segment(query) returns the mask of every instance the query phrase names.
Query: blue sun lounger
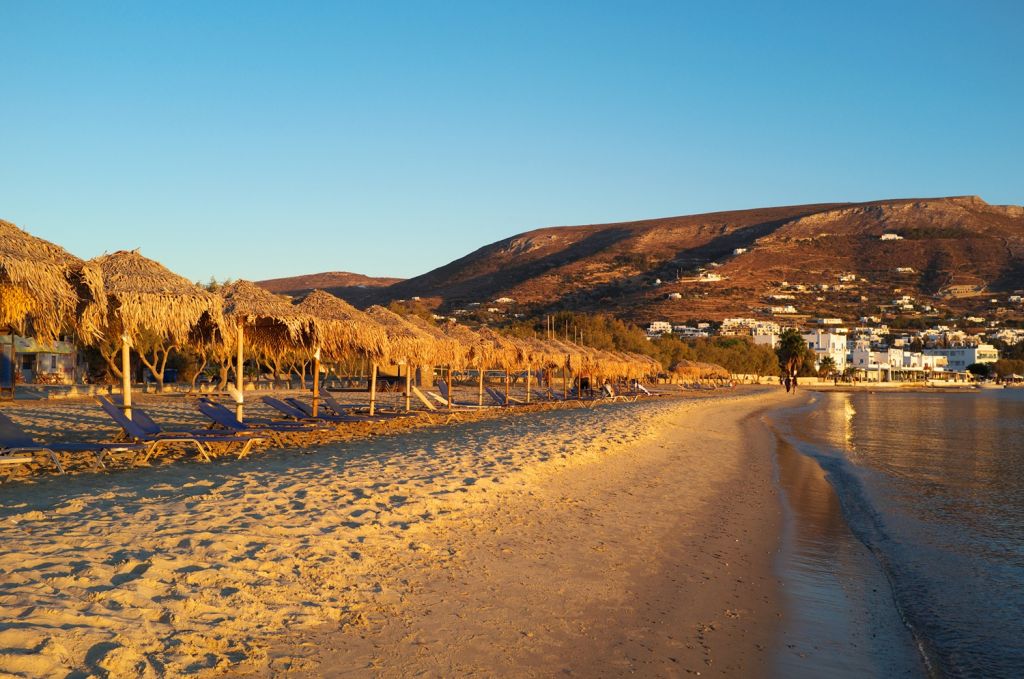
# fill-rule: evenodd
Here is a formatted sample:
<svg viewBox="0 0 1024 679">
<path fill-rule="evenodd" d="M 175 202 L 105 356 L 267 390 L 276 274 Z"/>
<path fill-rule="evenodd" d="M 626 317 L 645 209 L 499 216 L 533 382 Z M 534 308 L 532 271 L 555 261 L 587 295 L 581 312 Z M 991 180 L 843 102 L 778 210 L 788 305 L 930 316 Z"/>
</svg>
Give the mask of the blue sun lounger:
<svg viewBox="0 0 1024 679">
<path fill-rule="evenodd" d="M 134 455 L 138 452 L 145 450 L 146 445 L 141 443 L 89 442 L 54 442 L 44 445 L 37 442 L 30 436 L 6 414 L 0 412 L 0 465 L 27 464 L 33 461 L 36 454 L 45 454 L 61 474 L 66 473 L 56 453 L 89 453 L 97 467 L 105 469 L 104 459 L 114 452 L 130 452 Z"/>
<path fill-rule="evenodd" d="M 103 410 L 121 427 L 125 435 L 133 441 L 151 444 L 146 451 L 142 461 L 146 462 L 161 448 L 169 444 L 178 443 L 189 444 L 195 447 L 200 457 L 206 461 L 212 461 L 213 446 L 228 445 L 234 443 L 240 444 L 240 448 L 235 454 L 240 459 L 246 457 L 251 451 L 254 444 L 266 440 L 258 436 L 216 433 L 210 434 L 211 429 L 194 432 L 164 432 L 147 416 L 138 414 L 145 412 L 133 406 L 133 419 L 129 419 L 119 407 L 105 397 L 97 397 L 98 402 Z M 141 427 L 136 418 L 147 423 Z"/>
</svg>

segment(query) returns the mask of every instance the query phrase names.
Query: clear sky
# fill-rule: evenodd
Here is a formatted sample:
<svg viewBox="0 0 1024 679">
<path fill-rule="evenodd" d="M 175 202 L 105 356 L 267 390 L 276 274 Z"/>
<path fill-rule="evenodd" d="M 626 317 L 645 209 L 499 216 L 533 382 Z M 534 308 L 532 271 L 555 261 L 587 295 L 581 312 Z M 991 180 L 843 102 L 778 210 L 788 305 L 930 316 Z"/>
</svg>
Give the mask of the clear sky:
<svg viewBox="0 0 1024 679">
<path fill-rule="evenodd" d="M 0 2 L 0 216 L 83 257 L 135 246 L 188 278 L 265 278 L 333 270 L 401 276 L 423 273 L 495 240 L 541 226 L 609 222 L 758 206 L 897 197 L 978 194 L 992 203 L 1024 203 L 1024 2 L 941 0 L 865 2 L 358 2 Z"/>
</svg>

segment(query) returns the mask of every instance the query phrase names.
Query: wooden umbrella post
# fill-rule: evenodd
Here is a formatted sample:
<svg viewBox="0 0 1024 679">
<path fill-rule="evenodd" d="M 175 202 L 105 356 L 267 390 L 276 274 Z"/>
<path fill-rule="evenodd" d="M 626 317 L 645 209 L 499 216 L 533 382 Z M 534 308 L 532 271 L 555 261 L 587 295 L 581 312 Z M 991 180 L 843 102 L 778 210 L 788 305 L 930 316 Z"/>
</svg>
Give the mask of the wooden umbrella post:
<svg viewBox="0 0 1024 679">
<path fill-rule="evenodd" d="M 564 365 L 562 369 L 563 393 L 563 400 L 567 400 L 568 394 L 567 371 Z"/>
<path fill-rule="evenodd" d="M 411 364 L 407 361 L 406 368 L 405 391 L 404 395 L 405 401 L 405 411 L 410 413 L 411 407 Z"/>
<path fill-rule="evenodd" d="M 314 352 L 312 396 L 312 413 L 313 417 L 317 417 L 320 397 L 319 394 L 320 387 L 319 382 L 321 351 L 319 347 Z"/>
<path fill-rule="evenodd" d="M 452 370 L 450 365 L 447 370 L 448 396 L 447 403 L 447 407 L 450 411 L 453 405 L 452 403 L 454 396 L 454 385 L 452 381 Z"/>
<path fill-rule="evenodd" d="M 237 327 L 238 333 L 236 364 L 236 418 L 241 422 L 244 418 L 244 372 L 243 368 L 244 362 L 244 326 L 240 322 Z"/>
<path fill-rule="evenodd" d="M 123 391 L 122 396 L 123 409 L 126 417 L 131 420 L 132 416 L 131 406 L 132 404 L 131 395 L 130 355 L 130 337 L 126 334 L 122 334 L 121 338 L 122 342 L 122 387 Z"/>
<path fill-rule="evenodd" d="M 369 415 L 373 417 L 375 413 L 376 399 L 377 375 L 377 364 L 375 363 L 371 367 L 370 388 L 370 396 Z"/>
<path fill-rule="evenodd" d="M 483 406 L 484 380 L 484 370 L 482 366 L 479 370 L 478 383 L 478 406 Z"/>
<path fill-rule="evenodd" d="M 505 371 L 504 389 L 505 391 L 505 402 L 507 406 L 509 403 L 510 375 L 510 373 L 507 368 Z"/>
<path fill-rule="evenodd" d="M 526 374 L 526 403 L 529 404 L 531 399 L 530 400 L 531 390 L 531 383 L 532 373 L 529 365 L 528 364 Z"/>
</svg>

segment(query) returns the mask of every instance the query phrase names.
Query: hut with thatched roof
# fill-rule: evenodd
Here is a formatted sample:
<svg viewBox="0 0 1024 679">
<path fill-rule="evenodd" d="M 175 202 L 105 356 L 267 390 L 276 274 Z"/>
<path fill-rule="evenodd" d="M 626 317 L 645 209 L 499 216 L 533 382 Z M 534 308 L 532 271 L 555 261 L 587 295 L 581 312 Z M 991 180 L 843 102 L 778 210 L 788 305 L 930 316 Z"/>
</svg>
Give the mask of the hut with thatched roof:
<svg viewBox="0 0 1024 679">
<path fill-rule="evenodd" d="M 227 346 L 234 346 L 236 354 L 236 409 L 238 419 L 243 419 L 244 409 L 244 358 L 246 346 L 268 355 L 279 355 L 285 351 L 312 347 L 314 336 L 313 321 L 309 314 L 286 300 L 249 281 L 238 280 L 221 287 L 217 292 L 223 302 L 226 319 L 225 342 Z"/>
<path fill-rule="evenodd" d="M 11 345 L 3 354 L 9 369 L 10 386 L 13 394 L 15 362 L 14 336 L 16 332 L 33 335 L 36 339 L 45 344 L 57 339 L 65 331 L 74 331 L 83 342 L 92 342 L 100 336 L 106 313 L 106 298 L 104 294 L 102 276 L 98 268 L 72 255 L 57 245 L 31 235 L 11 223 L 0 220 L 0 329 L 10 329 Z"/>
<path fill-rule="evenodd" d="M 222 304 L 220 298 L 200 288 L 190 281 L 172 272 L 160 263 L 142 256 L 137 250 L 105 254 L 90 261 L 102 272 L 104 290 L 108 301 L 107 315 L 104 334 L 108 341 L 121 344 L 124 407 L 130 414 L 131 398 L 131 385 L 129 351 L 131 346 L 142 333 L 148 333 L 173 345 L 194 344 L 217 341 L 223 328 Z M 142 356 L 143 361 L 155 372 L 154 367 Z"/>
</svg>

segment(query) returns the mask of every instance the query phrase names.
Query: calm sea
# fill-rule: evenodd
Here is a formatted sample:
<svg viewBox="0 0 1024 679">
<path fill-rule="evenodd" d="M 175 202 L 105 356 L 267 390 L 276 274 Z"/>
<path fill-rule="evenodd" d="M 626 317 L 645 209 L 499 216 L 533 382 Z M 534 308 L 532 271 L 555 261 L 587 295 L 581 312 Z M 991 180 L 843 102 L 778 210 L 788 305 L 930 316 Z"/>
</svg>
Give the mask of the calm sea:
<svg viewBox="0 0 1024 679">
<path fill-rule="evenodd" d="M 779 438 L 779 474 L 792 519 L 781 559 L 782 578 L 794 607 L 784 638 L 787 644 L 779 664 L 781 674 L 862 676 L 925 675 L 968 677 L 1024 677 L 1024 389 L 961 393 L 819 393 L 810 406 L 787 411 L 773 419 Z M 828 484 L 816 483 L 815 474 L 827 479 Z"/>
</svg>

